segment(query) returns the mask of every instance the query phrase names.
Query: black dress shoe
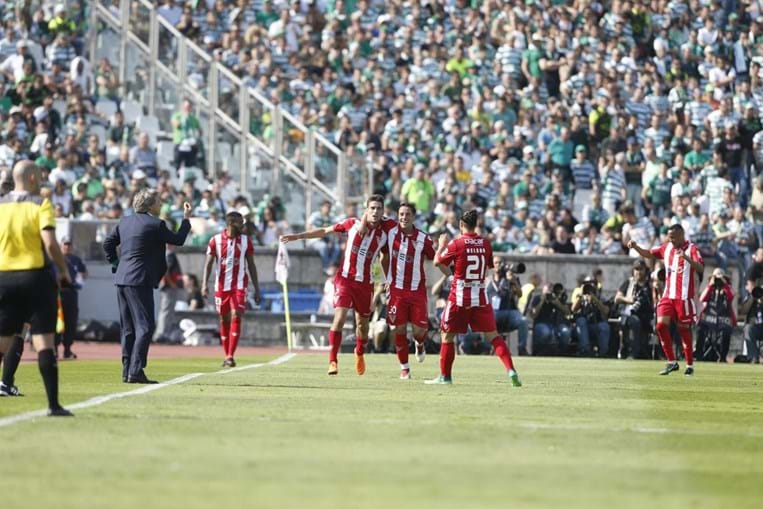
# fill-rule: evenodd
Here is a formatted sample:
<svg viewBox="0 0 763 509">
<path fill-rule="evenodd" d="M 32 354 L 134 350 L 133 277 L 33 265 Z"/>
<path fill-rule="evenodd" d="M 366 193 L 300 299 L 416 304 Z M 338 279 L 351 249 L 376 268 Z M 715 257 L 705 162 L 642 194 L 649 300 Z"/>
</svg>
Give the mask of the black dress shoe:
<svg viewBox="0 0 763 509">
<path fill-rule="evenodd" d="M 72 417 L 75 415 L 64 408 L 59 406 L 59 407 L 49 409 L 47 415 L 51 417 Z"/>
<path fill-rule="evenodd" d="M 123 383 L 127 383 L 128 381 L 128 377 L 124 376 L 122 378 Z"/>
<path fill-rule="evenodd" d="M 158 384 L 159 382 L 154 380 L 150 380 L 145 374 L 141 374 L 134 377 L 127 377 L 127 383 L 134 384 Z"/>
</svg>

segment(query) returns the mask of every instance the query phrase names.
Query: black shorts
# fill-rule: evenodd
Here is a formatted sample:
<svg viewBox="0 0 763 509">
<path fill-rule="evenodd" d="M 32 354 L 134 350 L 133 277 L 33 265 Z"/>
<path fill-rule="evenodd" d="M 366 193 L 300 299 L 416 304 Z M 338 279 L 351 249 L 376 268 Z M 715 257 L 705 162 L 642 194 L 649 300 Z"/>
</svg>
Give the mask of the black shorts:
<svg viewBox="0 0 763 509">
<path fill-rule="evenodd" d="M 0 272 L 0 336 L 9 336 L 21 333 L 25 323 L 30 323 L 32 334 L 44 334 L 55 333 L 57 318 L 57 284 L 51 270 L 46 269 L 36 269 L 38 270 Z"/>
</svg>

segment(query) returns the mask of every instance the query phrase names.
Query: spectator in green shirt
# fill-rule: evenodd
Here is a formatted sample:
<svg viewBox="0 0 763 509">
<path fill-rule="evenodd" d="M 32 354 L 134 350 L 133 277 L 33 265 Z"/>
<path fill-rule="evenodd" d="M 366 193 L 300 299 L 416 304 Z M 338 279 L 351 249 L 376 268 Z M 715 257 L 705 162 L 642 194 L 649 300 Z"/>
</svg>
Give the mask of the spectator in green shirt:
<svg viewBox="0 0 763 509">
<path fill-rule="evenodd" d="M 574 144 L 571 140 L 568 127 L 562 127 L 559 135 L 552 140 L 548 147 L 548 151 L 552 164 L 556 167 L 568 170 L 573 156 Z"/>
<path fill-rule="evenodd" d="M 187 99 L 184 99 L 181 106 L 181 111 L 174 114 L 171 119 L 171 123 L 173 128 L 173 138 L 175 158 L 175 165 L 178 170 L 182 167 L 192 167 L 197 165 L 197 158 L 200 145 L 201 127 L 198 118 L 193 114 L 191 102 Z"/>
<path fill-rule="evenodd" d="M 436 194 L 435 189 L 426 172 L 426 167 L 422 164 L 417 164 L 414 169 L 414 177 L 406 181 L 403 185 L 401 192 L 401 197 L 403 201 L 413 203 L 419 213 L 425 214 L 431 210 Z"/>
<path fill-rule="evenodd" d="M 692 150 L 686 154 L 684 161 L 684 165 L 690 170 L 695 173 L 701 170 L 710 159 L 703 151 L 702 142 L 699 138 L 694 138 L 692 142 Z"/>
<path fill-rule="evenodd" d="M 543 56 L 543 53 L 539 46 L 543 40 L 542 36 L 538 33 L 534 33 L 532 37 L 532 41 L 528 49 L 522 53 L 521 69 L 527 81 L 531 81 L 532 77 L 538 78 L 542 78 L 542 72 L 540 68 L 540 61 Z"/>
<path fill-rule="evenodd" d="M 273 9 L 271 0 L 264 0 L 262 7 L 262 11 L 256 13 L 255 18 L 256 23 L 266 28 L 269 28 L 270 24 L 279 19 L 279 15 Z"/>
<path fill-rule="evenodd" d="M 457 72 L 461 78 L 465 77 L 469 72 L 469 71 L 474 64 L 471 60 L 465 57 L 463 49 L 459 45 L 455 49 L 455 56 L 449 60 L 446 65 L 446 71 L 451 72 Z"/>
<path fill-rule="evenodd" d="M 658 174 L 649 183 L 648 189 L 645 189 L 643 198 L 651 205 L 652 211 L 652 215 L 661 219 L 668 213 L 671 205 L 671 192 L 673 184 L 673 180 L 668 174 L 668 164 L 664 162 L 660 164 Z"/>
<path fill-rule="evenodd" d="M 54 145 L 50 142 L 46 142 L 43 149 L 42 154 L 35 160 L 35 164 L 41 167 L 48 168 L 46 169 L 51 170 L 56 167 L 56 160 L 54 154 Z"/>
</svg>

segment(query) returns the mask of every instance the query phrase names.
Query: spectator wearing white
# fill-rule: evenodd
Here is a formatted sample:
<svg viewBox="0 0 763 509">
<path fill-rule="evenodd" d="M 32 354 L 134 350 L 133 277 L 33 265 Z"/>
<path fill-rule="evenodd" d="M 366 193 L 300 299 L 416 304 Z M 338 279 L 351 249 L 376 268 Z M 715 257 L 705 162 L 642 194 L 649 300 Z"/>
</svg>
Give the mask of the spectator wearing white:
<svg viewBox="0 0 763 509">
<path fill-rule="evenodd" d="M 56 37 L 53 43 L 48 46 L 46 52 L 46 56 L 50 70 L 55 62 L 64 69 L 68 68 L 72 60 L 77 56 L 74 48 L 70 43 L 67 36 L 63 33 L 59 33 Z"/>
<path fill-rule="evenodd" d="M 24 64 L 27 59 L 34 61 L 33 57 L 28 53 L 28 44 L 26 40 L 20 40 L 16 42 L 16 53 L 6 58 L 0 66 L 0 72 L 1 72 L 15 83 L 19 82 L 23 79 L 25 74 L 24 69 Z"/>
<path fill-rule="evenodd" d="M 129 162 L 135 168 L 144 172 L 149 178 L 156 179 L 158 176 L 158 160 L 156 152 L 149 144 L 149 137 L 147 133 L 141 132 L 138 137 L 138 144 L 130 149 L 129 156 Z"/>
<path fill-rule="evenodd" d="M 163 4 L 157 9 L 157 14 L 169 22 L 173 27 L 178 25 L 182 16 L 183 12 L 182 8 L 174 4 L 174 0 L 164 0 Z"/>
<path fill-rule="evenodd" d="M 69 77 L 72 84 L 79 85 L 81 90 L 85 96 L 92 96 L 95 90 L 95 82 L 92 67 L 86 59 L 78 55 L 77 57 L 73 58 L 70 65 L 70 72 Z"/>
<path fill-rule="evenodd" d="M 67 186 L 71 186 L 76 179 L 76 174 L 71 169 L 69 163 L 67 154 L 64 152 L 60 152 L 57 158 L 57 165 L 50 173 L 48 179 L 51 184 L 55 185 L 58 180 L 64 180 Z"/>
<path fill-rule="evenodd" d="M 339 247 L 339 243 L 336 239 L 329 237 L 320 238 L 307 241 L 307 245 L 318 252 L 321 257 L 324 271 L 328 269 L 333 264 L 337 263 L 341 252 Z M 324 228 L 336 223 L 336 218 L 332 213 L 332 205 L 330 201 L 326 200 L 321 203 L 319 210 L 313 213 L 308 220 L 308 230 L 314 230 Z"/>
<path fill-rule="evenodd" d="M 0 61 L 4 61 L 17 53 L 17 49 L 16 32 L 14 24 L 12 20 L 4 22 L 3 36 L 0 40 Z"/>
<path fill-rule="evenodd" d="M 631 239 L 638 245 L 647 249 L 653 246 L 655 239 L 655 230 L 653 225 L 649 219 L 645 216 L 637 217 L 632 207 L 625 207 L 622 213 L 625 220 L 625 224 L 622 230 L 622 244 L 626 246 Z M 637 258 L 640 256 L 635 249 L 631 249 L 629 253 L 631 257 Z"/>
<path fill-rule="evenodd" d="M 296 52 L 299 48 L 298 42 L 301 31 L 299 26 L 291 18 L 290 10 L 285 8 L 281 11 L 279 19 L 273 22 L 268 29 L 268 35 L 271 40 L 279 36 L 284 36 L 286 43 L 287 52 L 292 53 Z"/>
<path fill-rule="evenodd" d="M 721 211 L 723 207 L 723 195 L 725 189 L 734 189 L 727 177 L 728 171 L 726 167 L 721 163 L 717 169 L 717 175 L 708 178 L 705 185 L 704 194 L 707 198 L 709 207 L 708 209 L 711 216 Z M 717 151 L 714 155 L 718 155 Z"/>
<path fill-rule="evenodd" d="M 737 125 L 741 119 L 741 115 L 737 112 L 733 110 L 733 102 L 731 96 L 725 96 L 721 102 L 719 109 L 713 111 L 705 117 L 705 127 L 710 129 L 714 138 L 720 138 L 722 134 L 722 130 L 725 126 L 730 124 Z"/>
<path fill-rule="evenodd" d="M 16 137 L 15 133 L 9 133 L 6 137 L 4 141 L 0 146 L 0 167 L 6 167 L 9 171 L 12 167 L 17 158 L 17 148 L 20 142 Z"/>
<path fill-rule="evenodd" d="M 594 182 L 598 180 L 598 176 L 595 168 L 591 161 L 587 159 L 586 148 L 582 145 L 578 145 L 575 149 L 575 158 L 570 162 L 570 166 L 576 190 L 592 190 Z"/>
<path fill-rule="evenodd" d="M 602 205 L 610 217 L 614 215 L 621 203 L 625 202 L 627 198 L 627 192 L 626 177 L 623 168 L 625 161 L 625 153 L 618 153 L 612 157 L 612 150 L 608 149 L 601 163 L 600 176 L 602 183 L 602 190 L 601 197 Z"/>
<path fill-rule="evenodd" d="M 50 198 L 53 206 L 61 208 L 61 217 L 69 217 L 72 212 L 72 196 L 65 181 L 63 179 L 59 179 L 55 182 L 55 186 Z"/>
</svg>

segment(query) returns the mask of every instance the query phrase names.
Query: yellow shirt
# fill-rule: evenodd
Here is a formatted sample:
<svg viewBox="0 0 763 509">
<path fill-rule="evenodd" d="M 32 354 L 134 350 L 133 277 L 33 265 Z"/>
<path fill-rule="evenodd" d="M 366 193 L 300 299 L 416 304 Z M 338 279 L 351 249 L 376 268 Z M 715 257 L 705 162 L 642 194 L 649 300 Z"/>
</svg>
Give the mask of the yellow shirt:
<svg viewBox="0 0 763 509">
<path fill-rule="evenodd" d="M 54 211 L 50 200 L 28 194 L 12 192 L 0 199 L 0 272 L 7 271 L 30 270 L 44 268 L 45 262 L 42 240 L 40 230 L 55 228 L 55 220 Z"/>
</svg>

